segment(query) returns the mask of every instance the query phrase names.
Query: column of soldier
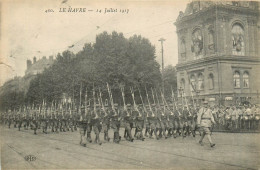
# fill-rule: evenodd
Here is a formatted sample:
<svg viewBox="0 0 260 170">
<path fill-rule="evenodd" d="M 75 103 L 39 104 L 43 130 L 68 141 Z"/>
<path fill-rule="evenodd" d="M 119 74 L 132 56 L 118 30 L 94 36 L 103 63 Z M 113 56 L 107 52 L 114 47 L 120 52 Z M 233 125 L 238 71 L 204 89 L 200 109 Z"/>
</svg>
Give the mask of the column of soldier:
<svg viewBox="0 0 260 170">
<path fill-rule="evenodd" d="M 109 96 L 109 106 L 107 102 L 103 103 L 101 90 L 99 89 L 99 95 L 95 95 L 95 89 L 93 86 L 93 97 L 90 101 L 85 94 L 85 104 L 78 107 L 72 104 L 59 104 L 59 107 L 52 103 L 49 108 L 44 100 L 42 105 L 37 108 L 33 106 L 20 108 L 19 110 L 10 110 L 4 114 L 2 119 L 8 126 L 10 128 L 12 124 L 20 130 L 23 126 L 25 130 L 31 129 L 34 130 L 34 134 L 37 134 L 37 130 L 42 129 L 42 132 L 47 134 L 48 128 L 53 132 L 77 131 L 79 127 L 80 137 L 80 145 L 85 146 L 87 141 L 92 143 L 91 134 L 92 129 L 95 134 L 95 142 L 102 145 L 99 135 L 101 131 L 104 133 L 104 140 L 110 141 L 108 131 L 111 127 L 114 133 L 113 138 L 114 143 L 119 143 L 121 139 L 119 132 L 120 127 L 124 125 L 124 138 L 129 141 L 133 142 L 134 138 L 144 141 L 144 136 L 151 138 L 161 139 L 163 137 L 166 139 L 173 136 L 175 139 L 178 135 L 184 137 L 192 134 L 195 138 L 196 120 L 198 108 L 188 106 L 186 98 L 182 99 L 182 104 L 177 105 L 174 97 L 174 93 L 172 91 L 172 103 L 167 103 L 162 92 L 160 98 L 162 102 L 160 104 L 157 92 L 151 89 L 152 92 L 153 104 L 151 104 L 146 88 L 147 105 L 145 105 L 139 88 L 138 87 L 139 94 L 142 104 L 135 104 L 134 88 L 130 88 L 133 101 L 133 105 L 125 103 L 124 87 L 120 87 L 122 94 L 123 106 L 118 107 L 118 104 L 113 102 L 113 98 L 111 90 L 107 83 L 107 89 Z M 131 132 L 133 128 L 136 128 L 133 136 Z M 143 135 L 143 128 L 145 132 Z M 92 101 L 92 106 L 90 103 Z"/>
<path fill-rule="evenodd" d="M 113 136 L 113 142 L 119 143 L 121 139 L 119 132 L 120 127 L 125 127 L 124 138 L 129 141 L 133 142 L 134 138 L 138 140 L 144 141 L 145 137 L 160 139 L 163 137 L 166 139 L 170 137 L 176 138 L 178 135 L 184 138 L 191 135 L 195 138 L 197 126 L 197 115 L 201 107 L 196 106 L 193 99 L 193 105 L 189 105 L 185 96 L 181 98 L 181 104 L 177 104 L 173 91 L 172 94 L 172 102 L 170 103 L 166 101 L 162 91 L 160 94 L 160 101 L 156 91 L 151 88 L 153 103 L 150 102 L 146 87 L 146 94 L 147 104 L 145 105 L 139 88 L 138 87 L 139 96 L 143 104 L 136 104 L 134 89 L 130 88 L 133 101 L 133 104 L 126 104 L 125 99 L 124 88 L 120 87 L 122 95 L 123 106 L 118 106 L 118 104 L 114 103 L 111 89 L 107 83 L 107 89 L 109 96 L 109 102 L 103 103 L 101 90 L 96 95 L 94 86 L 92 99 L 88 100 L 88 96 L 85 94 L 85 104 L 81 104 L 77 107 L 72 104 L 61 104 L 57 107 L 54 103 L 48 109 L 45 102 L 36 109 L 36 107 L 25 107 L 21 108 L 17 111 L 10 111 L 3 115 L 3 119 L 10 129 L 12 122 L 19 130 L 22 126 L 26 129 L 30 128 L 34 130 L 34 134 L 37 134 L 37 130 L 42 129 L 42 133 L 47 133 L 48 127 L 53 132 L 77 131 L 79 127 L 80 137 L 80 145 L 86 146 L 87 142 L 92 142 L 91 135 L 92 129 L 95 134 L 95 142 L 101 145 L 102 143 L 99 136 L 100 132 L 104 132 L 104 141 L 111 141 L 107 131 L 112 128 L 114 133 Z M 212 113 L 216 121 L 219 125 L 223 119 L 223 123 L 233 122 L 234 112 L 230 116 L 228 110 L 216 107 L 212 109 Z M 254 117 L 250 118 L 250 117 L 253 112 L 248 107 L 244 112 L 246 115 L 240 118 L 242 123 L 238 124 L 245 126 L 253 126 L 253 123 L 248 120 L 255 120 L 254 127 L 259 125 L 259 110 L 257 107 Z M 132 135 L 132 129 L 135 128 L 134 135 Z M 92 100 L 92 106 L 90 103 Z"/>
</svg>

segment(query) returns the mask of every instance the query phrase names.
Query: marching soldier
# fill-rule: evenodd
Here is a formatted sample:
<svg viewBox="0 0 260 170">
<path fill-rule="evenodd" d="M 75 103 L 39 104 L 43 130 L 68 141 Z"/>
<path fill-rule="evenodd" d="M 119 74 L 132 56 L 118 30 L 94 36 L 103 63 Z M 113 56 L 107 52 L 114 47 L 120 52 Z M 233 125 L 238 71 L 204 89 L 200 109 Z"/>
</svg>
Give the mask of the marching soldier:
<svg viewBox="0 0 260 170">
<path fill-rule="evenodd" d="M 211 109 L 208 108 L 208 102 L 206 101 L 204 101 L 204 105 L 199 111 L 197 122 L 199 127 L 200 125 L 202 132 L 203 132 L 201 137 L 199 141 L 199 142 L 202 146 L 204 144 L 202 143 L 205 136 L 206 134 L 208 139 L 209 140 L 211 148 L 212 147 L 216 146 L 215 145 L 212 141 L 210 133 L 210 130 L 212 123 L 215 124 L 215 121 L 213 116 L 212 113 Z"/>
<path fill-rule="evenodd" d="M 106 108 L 102 109 L 101 113 L 102 125 L 102 129 L 104 133 L 104 140 L 108 141 L 109 143 L 110 139 L 108 133 L 109 125 L 110 121 L 110 117 L 109 113 L 110 113 L 108 109 L 108 105 L 103 106 Z"/>
<path fill-rule="evenodd" d="M 174 129 L 173 133 L 175 139 L 177 136 L 177 132 L 180 128 L 180 126 L 181 114 L 180 109 L 176 108 L 176 110 L 174 112 L 174 128 L 173 131 Z"/>
<path fill-rule="evenodd" d="M 133 138 L 131 132 L 131 125 L 130 125 L 132 122 L 132 114 L 131 105 L 129 104 L 127 104 L 127 108 L 124 108 L 123 114 L 123 118 L 125 127 L 125 131 L 126 133 L 124 135 L 125 139 L 131 141 L 132 143 L 134 139 Z"/>
<path fill-rule="evenodd" d="M 38 116 L 36 115 L 38 115 L 36 110 L 34 109 L 33 108 L 32 120 L 31 121 L 31 125 L 34 131 L 34 135 L 38 134 L 37 133 L 38 125 L 38 121 L 37 123 L 38 119 Z"/>
<path fill-rule="evenodd" d="M 156 105 L 154 103 L 152 106 L 152 110 L 150 110 L 148 119 L 150 126 L 150 138 L 153 138 L 152 135 L 154 133 L 157 140 L 159 140 L 159 138 L 157 134 L 157 126 L 156 128 L 158 119 L 157 117 L 156 108 L 155 109 Z"/>
<path fill-rule="evenodd" d="M 118 110 L 118 105 L 116 102 L 114 105 L 114 109 L 112 109 L 111 118 L 112 129 L 114 130 L 114 141 L 115 143 L 119 143 L 121 139 L 120 134 L 119 136 L 120 122 L 120 114 Z"/>
<path fill-rule="evenodd" d="M 88 119 L 87 128 L 87 140 L 90 144 L 92 141 L 91 137 L 92 125 L 92 119 L 93 117 L 92 112 L 89 105 L 88 105 L 86 109 L 87 121 Z"/>
<path fill-rule="evenodd" d="M 144 122 L 144 112 L 142 110 L 142 105 L 139 105 L 139 108 L 134 108 L 134 111 L 132 112 L 136 112 L 137 116 L 136 117 L 136 138 L 141 140 L 144 141 L 145 137 L 144 139 L 143 134 L 142 130 L 143 132 Z"/>
<path fill-rule="evenodd" d="M 93 114 L 92 118 L 93 116 L 92 120 L 93 130 L 96 136 L 95 141 L 96 144 L 97 142 L 100 146 L 102 143 L 100 140 L 100 139 L 99 135 L 101 130 L 102 124 L 100 117 L 100 108 L 98 104 L 96 104 L 96 109 L 94 109 L 92 113 Z"/>
<path fill-rule="evenodd" d="M 80 145 L 86 147 L 87 142 L 86 139 L 87 124 L 88 122 L 86 114 L 85 109 L 86 108 L 83 107 L 79 108 L 79 117 L 78 121 L 80 136 Z"/>
<path fill-rule="evenodd" d="M 144 110 L 145 116 L 145 136 L 148 137 L 149 134 L 150 136 L 150 124 L 148 119 L 149 115 L 149 110 L 148 112 L 149 106 L 150 105 L 146 105 L 146 109 Z M 147 134 L 148 132 L 148 135 Z"/>
<path fill-rule="evenodd" d="M 168 133 L 168 137 L 174 136 L 173 135 L 174 126 L 174 122 L 175 116 L 173 110 L 170 109 L 174 106 L 171 104 L 169 104 L 169 106 L 170 108 L 167 107 L 168 111 L 168 119 L 169 117 L 168 122 L 169 128 Z"/>
<path fill-rule="evenodd" d="M 159 136 L 161 139 L 162 135 L 162 133 L 165 138 L 166 139 L 167 139 L 166 130 L 168 127 L 168 115 L 166 115 L 166 114 L 162 107 L 164 107 L 163 103 L 162 105 L 161 103 L 161 108 L 158 108 L 158 124 L 161 124 L 157 127 L 159 127 Z"/>
</svg>

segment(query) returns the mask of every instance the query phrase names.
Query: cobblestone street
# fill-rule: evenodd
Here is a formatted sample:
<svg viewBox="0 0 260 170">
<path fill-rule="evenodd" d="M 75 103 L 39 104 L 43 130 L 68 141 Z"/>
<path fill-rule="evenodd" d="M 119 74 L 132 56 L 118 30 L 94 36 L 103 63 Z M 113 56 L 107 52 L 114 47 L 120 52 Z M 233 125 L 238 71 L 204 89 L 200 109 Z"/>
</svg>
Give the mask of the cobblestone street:
<svg viewBox="0 0 260 170">
<path fill-rule="evenodd" d="M 9 129 L 1 126 L 1 139 L 2 143 L 1 150 L 1 163 L 3 169 L 29 169 L 60 168 L 81 169 L 85 168 L 90 169 L 96 168 L 100 169 L 105 168 L 116 169 L 127 168 L 136 169 L 167 168 L 202 169 L 257 169 L 260 167 L 259 160 L 260 156 L 259 139 L 260 135 L 255 133 L 213 133 L 212 137 L 216 144 L 216 148 L 210 148 L 205 138 L 205 146 L 198 145 L 199 135 L 194 138 L 190 136 L 183 139 L 181 137 L 157 140 L 153 139 L 145 139 L 145 141 L 139 141 L 129 142 L 124 139 L 118 144 L 111 142 L 104 142 L 101 146 L 94 143 L 88 143 L 86 148 L 79 145 L 79 132 L 69 132 L 42 134 L 40 131 L 38 135 L 33 135 L 33 131 L 29 130 L 23 130 L 19 131 L 13 128 Z M 25 158 L 28 154 L 36 157 L 35 161 L 26 161 Z M 101 139 L 103 142 L 103 133 L 100 133 Z M 123 129 L 121 129 L 120 134 L 123 135 Z M 112 130 L 110 130 L 110 137 L 112 137 Z M 92 139 L 94 138 L 94 134 L 92 134 Z"/>
</svg>

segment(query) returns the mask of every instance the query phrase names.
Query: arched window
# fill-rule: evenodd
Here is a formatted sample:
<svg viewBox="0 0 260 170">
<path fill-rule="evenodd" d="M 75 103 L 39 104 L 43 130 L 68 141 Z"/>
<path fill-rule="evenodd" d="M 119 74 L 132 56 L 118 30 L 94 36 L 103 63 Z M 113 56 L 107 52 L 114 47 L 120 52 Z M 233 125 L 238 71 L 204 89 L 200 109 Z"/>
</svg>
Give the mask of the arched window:
<svg viewBox="0 0 260 170">
<path fill-rule="evenodd" d="M 234 84 L 235 89 L 236 88 L 240 88 L 240 73 L 237 71 L 236 70 L 233 76 Z"/>
<path fill-rule="evenodd" d="M 215 49 L 214 44 L 214 31 L 213 30 L 209 30 L 208 37 L 208 48 L 209 50 L 214 51 L 214 47 Z"/>
<path fill-rule="evenodd" d="M 192 53 L 195 55 L 195 59 L 201 58 L 199 57 L 202 55 L 203 45 L 203 38 L 202 34 L 201 29 L 198 28 L 194 30 L 192 34 L 192 38 L 191 49 Z"/>
<path fill-rule="evenodd" d="M 237 55 L 243 55 L 245 54 L 245 50 L 244 35 L 244 29 L 242 25 L 238 23 L 235 23 L 232 27 L 232 54 Z"/>
<path fill-rule="evenodd" d="M 186 39 L 182 38 L 180 46 L 180 50 L 181 56 L 183 60 L 186 60 L 186 45 L 185 40 Z"/>
<path fill-rule="evenodd" d="M 198 90 L 203 90 L 204 88 L 204 78 L 201 72 L 198 76 Z"/>
<path fill-rule="evenodd" d="M 184 91 L 185 87 L 185 81 L 182 77 L 180 84 L 180 86 Z"/>
<path fill-rule="evenodd" d="M 210 74 L 209 75 L 209 89 L 214 89 L 214 77 L 212 73 Z"/>
<path fill-rule="evenodd" d="M 249 76 L 248 72 L 244 72 L 243 77 L 243 87 L 245 88 L 249 88 Z"/>
<path fill-rule="evenodd" d="M 196 83 L 195 76 L 192 74 L 190 78 L 190 81 L 191 85 L 190 83 L 191 87 L 191 91 L 195 91 L 196 89 Z"/>
</svg>

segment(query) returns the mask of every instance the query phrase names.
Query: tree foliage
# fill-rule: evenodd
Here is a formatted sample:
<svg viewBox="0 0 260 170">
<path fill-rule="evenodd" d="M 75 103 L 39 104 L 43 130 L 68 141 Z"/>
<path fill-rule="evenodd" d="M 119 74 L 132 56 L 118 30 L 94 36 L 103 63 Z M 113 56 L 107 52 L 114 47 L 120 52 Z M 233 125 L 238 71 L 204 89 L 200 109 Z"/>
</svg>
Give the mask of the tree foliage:
<svg viewBox="0 0 260 170">
<path fill-rule="evenodd" d="M 133 103 L 132 97 L 130 91 L 130 87 L 135 88 L 135 98 L 137 103 L 141 103 L 138 91 L 138 87 L 140 89 L 143 97 L 145 100 L 145 86 L 150 92 L 150 88 L 161 87 L 162 77 L 160 70 L 160 66 L 155 59 L 155 48 L 148 39 L 135 35 L 129 38 L 125 38 L 122 33 L 113 32 L 110 34 L 104 32 L 96 36 L 96 41 L 94 44 L 86 43 L 81 51 L 76 54 L 69 51 L 65 51 L 61 54 L 58 54 L 54 62 L 49 68 L 44 70 L 43 73 L 37 75 L 31 82 L 23 102 L 37 105 L 45 101 L 50 105 L 53 102 L 58 103 L 61 99 L 64 93 L 71 97 L 79 105 L 80 95 L 83 102 L 86 91 L 89 99 L 92 99 L 92 90 L 95 85 L 96 93 L 101 90 L 104 98 L 108 98 L 107 87 L 107 83 L 109 84 L 113 94 L 114 101 L 122 105 L 122 97 L 120 87 L 124 87 L 126 100 L 127 103 Z M 164 72 L 165 83 L 166 87 L 170 89 L 171 86 L 176 87 L 176 73 L 174 67 L 167 67 Z"/>
</svg>

